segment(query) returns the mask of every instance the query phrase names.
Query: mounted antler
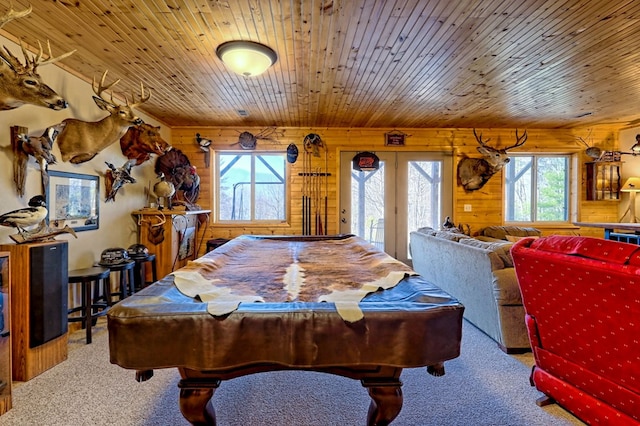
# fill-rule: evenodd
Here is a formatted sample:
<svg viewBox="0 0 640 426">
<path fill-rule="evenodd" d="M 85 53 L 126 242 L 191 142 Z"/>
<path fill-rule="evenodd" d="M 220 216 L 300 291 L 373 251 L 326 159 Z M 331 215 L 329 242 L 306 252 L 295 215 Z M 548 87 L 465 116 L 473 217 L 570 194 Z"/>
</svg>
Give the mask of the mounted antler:
<svg viewBox="0 0 640 426">
<path fill-rule="evenodd" d="M 130 104 L 128 99 L 125 95 L 126 105 L 117 105 L 113 99 L 113 92 L 110 96 L 110 101 L 105 100 L 103 92 L 110 89 L 121 80 L 116 80 L 110 84 L 104 85 L 108 70 L 103 73 L 99 84 L 93 79 L 92 87 L 95 94 L 93 98 L 98 107 L 110 113 L 108 116 L 97 122 L 87 122 L 74 119 L 66 119 L 59 126 L 61 130 L 57 140 L 63 161 L 69 161 L 75 164 L 82 163 L 90 160 L 108 146 L 117 141 L 125 134 L 129 127 L 136 125 L 140 125 L 144 122 L 133 112 L 132 108 L 136 107 L 147 101 L 151 95 L 150 91 L 145 96 L 145 90 L 142 83 L 141 88 L 140 101 Z M 132 98 L 135 102 L 135 94 Z"/>
<path fill-rule="evenodd" d="M 15 19 L 17 19 L 25 16 L 32 12 L 32 6 L 29 6 L 28 8 L 22 11 L 16 11 L 12 8 L 10 8 L 8 12 L 3 16 L 0 17 L 0 28 L 1 28 L 7 23 Z"/>
<path fill-rule="evenodd" d="M 481 153 L 484 158 L 463 158 L 458 165 L 458 183 L 464 187 L 465 191 L 473 191 L 482 188 L 491 177 L 503 168 L 510 160 L 507 153 L 508 150 L 522 146 L 526 141 L 528 137 L 526 130 L 521 137 L 516 128 L 516 143 L 503 149 L 496 149 L 486 144 L 490 139 L 482 141 L 482 132 L 479 136 L 473 128 L 474 137 L 480 146 L 476 149 Z"/>
<path fill-rule="evenodd" d="M 4 46 L 4 52 L 0 50 L 0 110 L 7 110 L 14 109 L 26 104 L 30 104 L 38 106 L 44 106 L 56 110 L 67 108 L 67 102 L 48 86 L 42 82 L 41 78 L 37 73 L 37 66 L 44 65 L 56 62 L 73 54 L 75 50 L 68 52 L 57 57 L 53 57 L 50 44 L 47 40 L 48 59 L 43 60 L 43 49 L 39 40 L 39 53 L 31 58 L 21 41 L 20 44 L 25 61 L 25 65 Z M 12 9 L 0 18 L 0 27 L 13 20 L 28 15 L 32 10 L 31 6 L 23 11 L 16 11 Z"/>
</svg>

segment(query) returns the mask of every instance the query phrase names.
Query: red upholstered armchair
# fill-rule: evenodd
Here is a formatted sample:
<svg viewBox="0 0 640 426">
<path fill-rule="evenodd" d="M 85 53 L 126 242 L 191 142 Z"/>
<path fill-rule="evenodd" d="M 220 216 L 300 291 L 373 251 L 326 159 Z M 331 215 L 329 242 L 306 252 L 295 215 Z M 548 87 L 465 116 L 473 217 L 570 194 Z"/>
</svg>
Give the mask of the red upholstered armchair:
<svg viewBox="0 0 640 426">
<path fill-rule="evenodd" d="M 525 319 L 535 360 L 530 382 L 548 397 L 538 401 L 539 405 L 555 401 L 583 421 L 596 425 L 640 425 L 640 246 L 589 237 L 549 236 L 537 239 L 527 238 L 515 244 L 511 251 L 526 315 Z"/>
</svg>

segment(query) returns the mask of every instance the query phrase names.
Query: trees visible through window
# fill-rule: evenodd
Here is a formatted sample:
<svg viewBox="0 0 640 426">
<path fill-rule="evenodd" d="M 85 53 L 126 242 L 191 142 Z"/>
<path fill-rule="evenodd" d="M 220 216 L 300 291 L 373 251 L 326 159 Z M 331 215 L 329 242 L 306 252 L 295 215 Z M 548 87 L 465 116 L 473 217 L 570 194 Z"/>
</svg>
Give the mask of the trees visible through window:
<svg viewBox="0 0 640 426">
<path fill-rule="evenodd" d="M 564 222 L 569 220 L 569 197 L 570 155 L 545 155 L 517 156 L 513 155 L 505 167 L 506 184 L 505 191 L 506 222 Z"/>
<path fill-rule="evenodd" d="M 286 219 L 286 154 L 250 152 L 252 153 L 217 153 L 217 180 L 218 221 L 236 221 L 267 222 L 282 221 Z"/>
</svg>

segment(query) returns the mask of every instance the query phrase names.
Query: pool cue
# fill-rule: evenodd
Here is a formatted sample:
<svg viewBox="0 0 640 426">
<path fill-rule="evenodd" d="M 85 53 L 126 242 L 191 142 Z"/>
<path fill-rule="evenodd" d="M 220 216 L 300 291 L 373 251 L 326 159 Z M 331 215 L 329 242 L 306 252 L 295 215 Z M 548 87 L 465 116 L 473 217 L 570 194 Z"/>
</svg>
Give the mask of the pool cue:
<svg viewBox="0 0 640 426">
<path fill-rule="evenodd" d="M 324 235 L 328 235 L 328 148 L 329 147 L 325 146 L 325 166 L 324 175 L 325 189 L 324 210 Z"/>
<path fill-rule="evenodd" d="M 302 177 L 302 232 L 301 230 L 302 235 L 306 235 L 306 175 L 305 177 L 306 169 L 306 151 L 304 151 L 302 160 L 303 166 L 301 175 Z"/>
<path fill-rule="evenodd" d="M 316 170 L 316 205 L 315 209 L 316 215 L 316 235 L 323 235 L 323 231 L 322 220 L 320 212 L 321 188 L 321 169 L 319 166 Z"/>
</svg>

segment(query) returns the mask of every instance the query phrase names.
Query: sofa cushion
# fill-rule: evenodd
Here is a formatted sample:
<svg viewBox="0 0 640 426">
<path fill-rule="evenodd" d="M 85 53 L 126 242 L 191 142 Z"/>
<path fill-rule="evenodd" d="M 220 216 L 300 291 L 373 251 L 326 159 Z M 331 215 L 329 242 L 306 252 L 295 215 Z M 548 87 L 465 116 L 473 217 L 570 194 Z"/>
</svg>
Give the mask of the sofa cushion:
<svg viewBox="0 0 640 426">
<path fill-rule="evenodd" d="M 494 277 L 493 281 L 494 293 L 498 305 L 522 305 L 521 295 L 514 269 L 510 268 L 494 271 Z"/>
<path fill-rule="evenodd" d="M 510 252 L 513 243 L 505 242 L 500 240 L 492 241 L 483 241 L 473 238 L 459 241 L 460 243 L 488 250 L 496 255 L 502 264 L 499 268 L 492 268 L 497 269 L 508 268 L 513 267 L 513 264 Z"/>
<path fill-rule="evenodd" d="M 453 241 L 459 241 L 463 239 L 472 239 L 472 238 L 465 234 L 459 232 L 445 231 L 436 231 L 435 236 L 439 238 L 445 239 Z"/>
<path fill-rule="evenodd" d="M 435 235 L 436 232 L 438 232 L 434 229 L 430 227 L 422 227 L 418 229 L 417 228 L 417 232 L 423 233 L 429 235 Z"/>
<path fill-rule="evenodd" d="M 530 246 L 531 248 L 550 252 L 577 255 L 588 258 L 618 264 L 624 264 L 628 262 L 634 252 L 636 252 L 640 247 L 636 245 L 624 243 L 592 237 L 572 236 L 557 236 L 549 236 L 535 240 Z"/>
<path fill-rule="evenodd" d="M 506 235 L 518 236 L 522 237 L 529 236 L 541 236 L 542 232 L 535 228 L 530 227 L 508 226 L 491 226 L 483 229 L 480 233 L 482 235 L 502 240 L 506 240 Z"/>
</svg>

